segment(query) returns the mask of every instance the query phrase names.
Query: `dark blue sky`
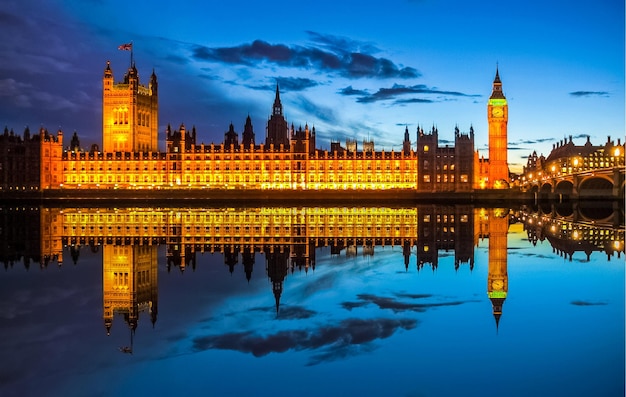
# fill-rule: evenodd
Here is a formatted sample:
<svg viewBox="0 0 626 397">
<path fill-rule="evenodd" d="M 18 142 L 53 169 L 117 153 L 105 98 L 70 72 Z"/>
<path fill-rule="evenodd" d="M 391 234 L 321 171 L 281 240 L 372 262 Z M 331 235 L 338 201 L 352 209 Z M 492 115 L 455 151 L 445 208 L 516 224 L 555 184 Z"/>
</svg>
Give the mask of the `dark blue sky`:
<svg viewBox="0 0 626 397">
<path fill-rule="evenodd" d="M 584 4 L 564 1 L 482 2 L 418 0 L 392 0 L 382 3 L 322 0 L 317 2 L 267 1 L 210 2 L 198 1 L 167 2 L 102 0 L 78 1 L 8 0 L 0 3 L 0 123 L 21 132 L 25 126 L 78 131 L 84 146 L 101 141 L 101 77 L 107 60 L 111 60 L 116 79 L 121 79 L 129 64 L 129 53 L 116 50 L 120 44 L 132 41 L 140 79 L 146 83 L 153 68 L 158 75 L 160 87 L 160 132 L 169 123 L 176 127 L 182 123 L 197 126 L 200 142 L 220 142 L 231 121 L 241 133 L 247 114 L 251 115 L 257 137 L 265 136 L 265 122 L 270 113 L 275 85 L 278 81 L 288 123 L 316 125 L 319 146 L 328 147 L 330 140 L 374 138 L 377 148 L 400 149 L 405 124 L 414 135 L 417 125 L 438 127 L 442 145 L 453 139 L 455 124 L 465 133 L 473 124 L 479 149 L 484 149 L 487 141 L 486 105 L 497 63 L 509 103 L 509 161 L 515 170 L 533 149 L 548 154 L 554 142 L 565 137 L 590 135 L 595 144 L 624 134 L 624 1 L 604 0 Z"/>
</svg>

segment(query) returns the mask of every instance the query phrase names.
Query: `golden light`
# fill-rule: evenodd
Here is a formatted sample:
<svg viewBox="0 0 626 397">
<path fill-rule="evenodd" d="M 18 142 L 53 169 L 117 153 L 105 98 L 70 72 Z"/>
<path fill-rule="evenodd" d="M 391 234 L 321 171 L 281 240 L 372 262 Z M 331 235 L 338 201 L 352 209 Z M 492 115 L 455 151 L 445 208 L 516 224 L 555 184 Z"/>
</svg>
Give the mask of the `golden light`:
<svg viewBox="0 0 626 397">
<path fill-rule="evenodd" d="M 573 161 L 573 166 L 576 167 L 579 165 L 579 160 L 578 158 L 574 158 Z"/>
<path fill-rule="evenodd" d="M 551 170 L 553 173 L 556 171 L 556 166 L 552 165 Z"/>
<path fill-rule="evenodd" d="M 614 150 L 614 156 L 617 157 L 621 155 L 621 151 L 619 147 L 616 147 Z"/>
</svg>

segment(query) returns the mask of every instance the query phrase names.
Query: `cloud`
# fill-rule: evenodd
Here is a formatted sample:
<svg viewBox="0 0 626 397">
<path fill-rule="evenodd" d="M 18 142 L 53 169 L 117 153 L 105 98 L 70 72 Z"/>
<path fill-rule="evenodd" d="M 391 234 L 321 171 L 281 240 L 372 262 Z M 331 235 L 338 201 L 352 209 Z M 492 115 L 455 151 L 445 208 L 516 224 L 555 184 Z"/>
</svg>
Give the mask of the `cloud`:
<svg viewBox="0 0 626 397">
<path fill-rule="evenodd" d="M 399 105 L 403 104 L 420 103 L 434 103 L 435 101 L 429 99 L 419 98 L 412 98 L 408 99 L 397 100 L 393 103 Z"/>
<path fill-rule="evenodd" d="M 609 98 L 610 96 L 609 92 L 605 91 L 576 91 L 568 93 L 570 96 L 579 97 L 591 97 L 596 96 Z"/>
<path fill-rule="evenodd" d="M 363 96 L 365 95 L 369 95 L 368 91 L 366 90 L 359 90 L 353 89 L 352 85 L 344 88 L 339 90 L 338 93 L 345 96 L 350 96 L 359 95 Z"/>
<path fill-rule="evenodd" d="M 310 31 L 305 31 L 315 43 L 321 44 L 333 52 L 337 53 L 352 52 L 363 52 L 371 54 L 382 52 L 381 50 L 372 43 L 368 42 L 360 41 L 344 37 L 342 37 Z"/>
<path fill-rule="evenodd" d="M 398 294 L 394 294 L 398 297 L 405 298 L 416 299 L 429 298 L 434 296 L 431 294 L 420 294 L 400 293 L 396 293 Z"/>
<path fill-rule="evenodd" d="M 607 305 L 607 303 L 605 302 L 596 302 L 586 301 L 576 300 L 569 303 L 576 306 L 598 306 Z"/>
<path fill-rule="evenodd" d="M 317 43 L 321 43 L 323 47 L 279 44 L 271 44 L 263 40 L 259 40 L 231 47 L 217 47 L 213 48 L 196 44 L 191 46 L 192 58 L 198 61 L 216 62 L 233 65 L 243 65 L 249 67 L 258 67 L 263 64 L 310 70 L 315 69 L 321 72 L 337 74 L 347 78 L 398 78 L 405 79 L 421 77 L 420 73 L 415 68 L 398 65 L 388 59 L 375 56 L 369 53 L 375 49 L 372 45 L 362 45 L 352 40 L 318 34 L 310 33 Z M 342 43 L 348 43 L 346 48 L 342 47 Z"/>
<path fill-rule="evenodd" d="M 343 308 L 349 311 L 350 311 L 355 308 L 366 306 L 368 303 L 369 302 L 361 301 L 359 302 L 342 302 L 341 305 Z"/>
<path fill-rule="evenodd" d="M 381 309 L 390 310 L 396 313 L 406 311 L 419 312 L 423 312 L 428 308 L 444 306 L 456 306 L 467 302 L 461 301 L 455 301 L 440 303 L 409 303 L 401 302 L 389 297 L 381 297 L 370 294 L 358 294 L 357 298 L 363 301 L 375 304 Z"/>
<path fill-rule="evenodd" d="M 555 138 L 541 138 L 537 139 L 520 139 L 516 141 L 508 143 L 509 147 L 513 146 L 526 145 L 530 145 L 539 143 L 550 142 L 555 140 Z"/>
<path fill-rule="evenodd" d="M 423 312 L 428 308 L 444 306 L 454 306 L 462 304 L 467 302 L 461 301 L 456 301 L 440 303 L 412 303 L 402 302 L 390 297 L 382 297 L 370 294 L 360 294 L 356 297 L 361 301 L 353 302 L 342 302 L 342 307 L 350 311 L 354 308 L 365 306 L 366 304 L 373 303 L 381 309 L 387 310 L 391 310 L 396 313 L 406 311 L 419 312 Z M 432 297 L 430 294 L 396 294 L 396 297 L 414 299 L 420 299 Z"/>
<path fill-rule="evenodd" d="M 311 79 L 306 78 L 294 77 L 277 77 L 273 84 L 258 85 L 256 86 L 249 85 L 246 87 L 257 90 L 275 91 L 276 87 L 275 83 L 279 85 L 280 91 L 281 93 L 295 91 L 302 91 L 320 84 L 316 81 Z M 237 84 L 235 81 L 233 84 Z"/>
<path fill-rule="evenodd" d="M 280 310 L 276 315 L 276 319 L 281 320 L 292 320 L 307 319 L 314 316 L 318 313 L 300 306 L 291 306 L 281 305 Z M 267 307 L 261 307 L 257 308 L 249 309 L 249 311 L 265 312 L 274 315 L 276 312 L 275 306 L 269 306 Z M 237 313 L 232 313 L 233 315 L 237 315 Z"/>
<path fill-rule="evenodd" d="M 387 100 L 391 100 L 403 95 L 424 94 L 430 95 L 435 94 L 457 97 L 480 97 L 480 95 L 474 94 L 467 94 L 455 91 L 451 91 L 439 90 L 435 88 L 431 88 L 421 84 L 410 86 L 395 84 L 389 88 L 381 88 L 376 92 L 372 94 L 364 94 L 357 99 L 357 102 L 362 103 L 369 103 Z M 404 99 L 402 103 L 417 102 L 433 102 L 433 100 L 421 99 L 415 98 L 417 99 Z M 350 91 L 348 95 L 354 95 Z"/>
<path fill-rule="evenodd" d="M 310 330 L 286 330 L 267 335 L 258 335 L 251 331 L 196 337 L 193 341 L 193 348 L 196 352 L 211 349 L 233 350 L 252 354 L 257 358 L 272 353 L 281 353 L 290 350 L 321 350 L 309 364 L 313 365 L 325 360 L 329 360 L 339 358 L 355 352 L 352 348 L 356 346 L 362 347 L 378 339 L 386 339 L 401 329 L 409 330 L 415 328 L 417 321 L 412 319 L 398 319 L 378 318 L 376 319 L 346 319 L 335 325 L 323 326 Z M 333 354 L 334 350 L 339 350 L 342 354 Z"/>
</svg>

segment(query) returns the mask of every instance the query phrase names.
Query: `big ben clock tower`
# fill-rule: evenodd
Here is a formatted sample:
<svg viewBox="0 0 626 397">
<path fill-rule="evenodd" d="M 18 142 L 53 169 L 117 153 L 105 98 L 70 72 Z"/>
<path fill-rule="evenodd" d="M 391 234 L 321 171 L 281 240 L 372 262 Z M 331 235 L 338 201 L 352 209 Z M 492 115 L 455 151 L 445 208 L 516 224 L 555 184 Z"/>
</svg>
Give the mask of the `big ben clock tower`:
<svg viewBox="0 0 626 397">
<path fill-rule="evenodd" d="M 509 175 L 507 159 L 507 138 L 508 106 L 507 101 L 502 91 L 502 83 L 500 79 L 498 69 L 496 69 L 496 73 L 493 85 L 493 90 L 488 102 L 488 118 L 489 140 L 489 175 L 488 186 L 491 188 L 508 188 Z"/>
</svg>

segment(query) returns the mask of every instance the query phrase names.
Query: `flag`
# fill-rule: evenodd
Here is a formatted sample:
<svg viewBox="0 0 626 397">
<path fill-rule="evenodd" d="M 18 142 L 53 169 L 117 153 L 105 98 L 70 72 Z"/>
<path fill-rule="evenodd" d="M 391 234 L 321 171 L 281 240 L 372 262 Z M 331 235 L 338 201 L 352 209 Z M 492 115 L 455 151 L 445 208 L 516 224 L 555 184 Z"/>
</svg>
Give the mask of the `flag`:
<svg viewBox="0 0 626 397">
<path fill-rule="evenodd" d="M 129 51 L 132 50 L 132 43 L 125 43 L 127 44 L 123 44 L 118 47 L 119 50 Z"/>
</svg>

